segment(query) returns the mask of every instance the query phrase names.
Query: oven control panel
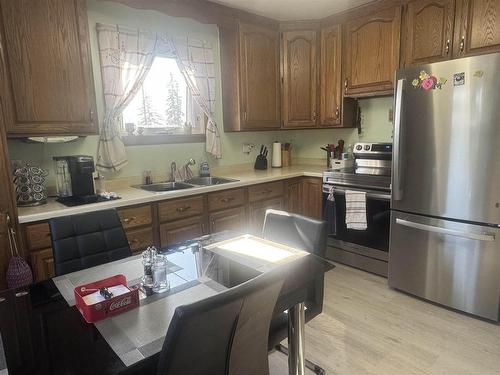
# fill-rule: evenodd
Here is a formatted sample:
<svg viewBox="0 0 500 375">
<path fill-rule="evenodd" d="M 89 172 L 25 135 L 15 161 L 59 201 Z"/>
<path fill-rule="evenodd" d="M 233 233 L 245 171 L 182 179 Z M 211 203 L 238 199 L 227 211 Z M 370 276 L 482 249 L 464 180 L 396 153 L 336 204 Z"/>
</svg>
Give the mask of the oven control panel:
<svg viewBox="0 0 500 375">
<path fill-rule="evenodd" d="M 381 155 L 379 154 L 392 155 L 392 143 L 356 143 L 354 147 L 354 154 L 370 154 Z"/>
</svg>

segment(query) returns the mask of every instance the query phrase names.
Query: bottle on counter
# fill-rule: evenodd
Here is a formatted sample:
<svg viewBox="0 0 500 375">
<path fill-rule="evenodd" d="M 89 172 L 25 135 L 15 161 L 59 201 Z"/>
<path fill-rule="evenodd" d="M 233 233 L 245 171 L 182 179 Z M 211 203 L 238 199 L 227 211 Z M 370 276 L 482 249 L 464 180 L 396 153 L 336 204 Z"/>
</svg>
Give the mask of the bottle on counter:
<svg viewBox="0 0 500 375">
<path fill-rule="evenodd" d="M 145 170 L 143 173 L 143 184 L 145 185 L 149 185 L 153 183 L 152 172 L 151 170 Z"/>
</svg>

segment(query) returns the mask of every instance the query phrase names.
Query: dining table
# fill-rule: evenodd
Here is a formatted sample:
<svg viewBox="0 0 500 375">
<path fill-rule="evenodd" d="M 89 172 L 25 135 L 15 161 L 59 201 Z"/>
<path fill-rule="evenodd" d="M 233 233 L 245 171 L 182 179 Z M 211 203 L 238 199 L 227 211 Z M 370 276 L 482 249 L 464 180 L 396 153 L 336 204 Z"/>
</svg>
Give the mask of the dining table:
<svg viewBox="0 0 500 375">
<path fill-rule="evenodd" d="M 179 306 L 199 301 L 227 290 L 277 268 L 283 271 L 284 283 L 275 307 L 276 324 L 271 324 L 270 338 L 283 339 L 283 334 L 288 337 L 289 373 L 295 375 L 305 374 L 305 322 L 322 312 L 323 303 L 324 274 L 334 267 L 331 263 L 309 252 L 249 235 L 227 231 L 197 238 L 159 249 L 167 257 L 167 277 L 169 288 L 161 293 L 152 293 L 142 287 L 144 272 L 143 258 L 141 254 L 56 277 L 22 288 L 0 292 L 0 332 L 9 374 L 118 374 L 141 373 L 141 368 L 154 368 L 175 310 Z M 139 307 L 92 323 L 87 323 L 75 304 L 75 288 L 116 275 L 125 275 L 128 287 L 139 289 Z M 279 322 L 281 316 L 287 316 L 286 322 Z"/>
</svg>

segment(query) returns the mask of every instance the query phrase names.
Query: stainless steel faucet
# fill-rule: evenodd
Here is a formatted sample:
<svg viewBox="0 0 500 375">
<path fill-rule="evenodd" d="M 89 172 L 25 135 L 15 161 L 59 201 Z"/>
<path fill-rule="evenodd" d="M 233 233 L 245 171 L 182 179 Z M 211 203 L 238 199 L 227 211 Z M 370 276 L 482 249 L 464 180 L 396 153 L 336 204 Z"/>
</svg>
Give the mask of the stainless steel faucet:
<svg viewBox="0 0 500 375">
<path fill-rule="evenodd" d="M 189 167 L 192 166 L 193 166 L 197 163 L 196 162 L 193 158 L 190 158 L 187 163 L 183 166 L 183 171 L 184 179 L 186 179 L 186 180 L 191 178 L 194 176 L 193 173 Z"/>
<path fill-rule="evenodd" d="M 177 167 L 175 162 L 172 162 L 171 165 L 171 180 L 172 182 L 176 182 L 176 179 Z"/>
</svg>

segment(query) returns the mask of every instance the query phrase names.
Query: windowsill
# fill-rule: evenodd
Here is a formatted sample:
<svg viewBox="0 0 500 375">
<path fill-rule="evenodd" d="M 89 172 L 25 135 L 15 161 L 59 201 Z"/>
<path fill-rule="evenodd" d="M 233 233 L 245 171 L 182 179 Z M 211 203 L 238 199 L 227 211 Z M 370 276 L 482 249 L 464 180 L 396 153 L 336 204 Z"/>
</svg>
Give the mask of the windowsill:
<svg viewBox="0 0 500 375">
<path fill-rule="evenodd" d="M 156 135 L 134 135 L 130 136 L 128 135 L 122 136 L 122 140 L 126 146 L 153 145 L 163 144 L 198 143 L 205 143 L 205 134 L 193 134 L 189 135 L 181 134 L 158 134 Z"/>
</svg>

